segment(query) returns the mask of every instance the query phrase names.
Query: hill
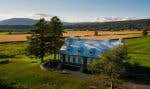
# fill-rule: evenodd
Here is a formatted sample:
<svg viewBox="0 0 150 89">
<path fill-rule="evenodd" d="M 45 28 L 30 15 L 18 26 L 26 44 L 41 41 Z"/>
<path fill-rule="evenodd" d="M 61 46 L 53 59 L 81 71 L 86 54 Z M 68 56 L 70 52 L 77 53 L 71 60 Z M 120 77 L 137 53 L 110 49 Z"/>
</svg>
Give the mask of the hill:
<svg viewBox="0 0 150 89">
<path fill-rule="evenodd" d="M 1 21 L 0 22 L 0 31 L 11 31 L 9 30 L 14 31 L 25 31 L 31 29 L 34 24 L 37 23 L 37 20 L 35 20 L 27 18 L 10 18 L 12 19 L 8 19 Z"/>
<path fill-rule="evenodd" d="M 27 18 L 10 18 L 12 19 L 8 19 L 1 21 L 0 20 L 0 25 L 33 25 L 38 22 L 36 21 L 38 20 L 35 20 Z"/>
</svg>

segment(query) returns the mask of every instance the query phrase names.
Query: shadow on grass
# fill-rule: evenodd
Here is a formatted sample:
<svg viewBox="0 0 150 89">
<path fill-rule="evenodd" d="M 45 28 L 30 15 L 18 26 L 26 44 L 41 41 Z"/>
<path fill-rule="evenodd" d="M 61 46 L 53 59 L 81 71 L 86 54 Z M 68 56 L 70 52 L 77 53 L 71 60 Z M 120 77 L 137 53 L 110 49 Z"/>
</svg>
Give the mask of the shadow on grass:
<svg viewBox="0 0 150 89">
<path fill-rule="evenodd" d="M 48 69 L 54 69 L 58 70 L 58 66 L 60 63 L 60 61 L 58 60 L 50 60 L 46 62 L 45 62 L 43 66 Z M 63 65 L 62 69 L 59 70 L 61 70 L 65 69 L 73 71 L 79 71 L 80 68 L 75 66 L 68 65 L 64 64 L 66 65 Z"/>
<path fill-rule="evenodd" d="M 127 78 L 128 81 L 139 84 L 150 85 L 150 67 L 147 67 L 141 66 L 137 64 L 138 65 L 135 65 L 129 68 L 131 69 L 127 70 L 129 71 L 129 74 Z"/>
<path fill-rule="evenodd" d="M 13 87 L 13 85 L 6 83 L 7 82 L 1 79 L 0 80 L 0 89 L 15 89 L 17 88 Z"/>
<path fill-rule="evenodd" d="M 14 55 L 10 55 L 0 54 L 0 59 L 10 58 L 14 58 L 16 56 Z"/>
<path fill-rule="evenodd" d="M 1 60 L 0 59 L 0 64 L 6 64 L 10 63 L 10 60 L 7 59 L 3 60 L 5 59 Z"/>
</svg>

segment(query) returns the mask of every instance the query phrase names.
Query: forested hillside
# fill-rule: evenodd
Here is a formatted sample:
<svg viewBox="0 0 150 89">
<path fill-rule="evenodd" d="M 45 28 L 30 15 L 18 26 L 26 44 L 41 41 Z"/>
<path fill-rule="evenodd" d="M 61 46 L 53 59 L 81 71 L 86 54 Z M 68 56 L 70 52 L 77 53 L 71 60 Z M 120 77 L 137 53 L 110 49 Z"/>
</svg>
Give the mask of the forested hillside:
<svg viewBox="0 0 150 89">
<path fill-rule="evenodd" d="M 107 30 L 111 31 L 109 30 L 115 31 L 127 29 L 134 30 L 136 29 L 137 30 L 147 29 L 150 30 L 150 19 L 142 19 L 140 20 L 135 20 L 125 21 L 121 21 L 105 22 L 89 22 L 75 23 L 71 23 L 63 22 L 64 26 L 65 29 L 80 30 Z M 29 20 L 21 19 L 21 22 L 19 19 L 19 21 L 17 20 L 11 19 L 8 21 L 9 20 L 4 21 L 3 24 L 0 24 L 0 31 L 26 31 L 31 29 L 36 22 L 36 20 L 31 20 L 30 18 L 30 21 L 32 21 L 31 23 L 27 23 Z M 17 21 L 17 22 L 12 23 L 14 22 L 12 21 Z M 12 25 L 10 24 L 13 23 Z M 5 25 L 4 23 L 5 22 Z M 14 24 L 15 23 L 17 24 Z M 26 24 L 23 24 L 24 23 Z"/>
<path fill-rule="evenodd" d="M 101 23 L 99 22 L 93 22 L 79 23 L 73 23 L 75 24 L 64 26 L 67 28 L 73 29 L 71 28 L 77 29 L 81 29 L 86 30 L 84 29 L 89 29 L 93 30 L 91 29 L 96 30 L 94 29 L 101 30 L 116 30 L 131 29 L 131 30 L 134 29 L 132 30 L 138 29 L 136 30 L 146 29 L 150 29 L 150 19 L 143 19 L 139 20 L 135 20 L 127 21 L 122 21 L 108 22 Z"/>
</svg>

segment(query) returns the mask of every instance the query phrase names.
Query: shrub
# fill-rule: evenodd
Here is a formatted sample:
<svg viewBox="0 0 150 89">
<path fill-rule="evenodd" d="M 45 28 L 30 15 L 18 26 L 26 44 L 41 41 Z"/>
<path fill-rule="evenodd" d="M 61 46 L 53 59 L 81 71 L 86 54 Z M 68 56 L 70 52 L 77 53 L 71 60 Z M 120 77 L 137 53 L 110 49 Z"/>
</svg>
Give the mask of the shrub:
<svg viewBox="0 0 150 89">
<path fill-rule="evenodd" d="M 148 34 L 148 32 L 145 28 L 142 33 L 143 36 L 147 36 Z"/>
<path fill-rule="evenodd" d="M 95 31 L 94 34 L 94 36 L 98 36 L 98 31 Z"/>
<path fill-rule="evenodd" d="M 11 61 L 7 59 L 6 61 L 6 59 L 4 60 L 1 59 L 0 62 L 0 64 L 6 64 L 10 62 Z"/>
</svg>

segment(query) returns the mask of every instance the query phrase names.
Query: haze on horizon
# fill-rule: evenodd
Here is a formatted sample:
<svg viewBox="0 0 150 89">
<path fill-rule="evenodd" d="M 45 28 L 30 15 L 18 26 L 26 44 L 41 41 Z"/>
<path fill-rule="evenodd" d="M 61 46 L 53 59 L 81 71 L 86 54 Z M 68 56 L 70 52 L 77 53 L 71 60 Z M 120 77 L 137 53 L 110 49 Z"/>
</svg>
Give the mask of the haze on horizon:
<svg viewBox="0 0 150 89">
<path fill-rule="evenodd" d="M 0 20 L 2 20 L 10 18 L 28 18 L 37 19 L 45 17 L 43 18 L 49 19 L 53 16 L 58 16 L 62 20 L 66 22 L 86 22 L 101 21 L 99 22 L 111 21 L 139 19 L 141 19 L 150 18 L 150 10 L 149 12 L 150 6 L 150 0 L 0 0 Z"/>
</svg>

